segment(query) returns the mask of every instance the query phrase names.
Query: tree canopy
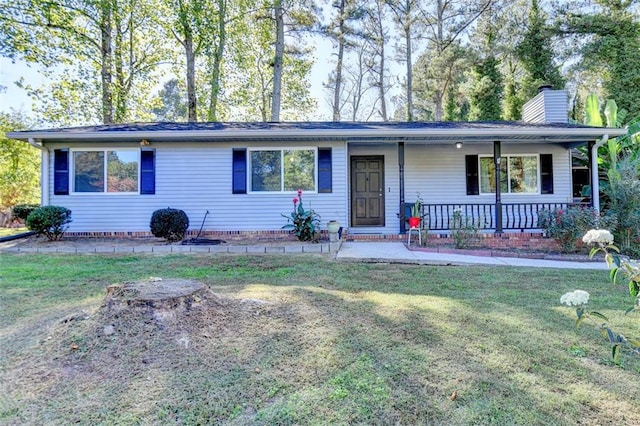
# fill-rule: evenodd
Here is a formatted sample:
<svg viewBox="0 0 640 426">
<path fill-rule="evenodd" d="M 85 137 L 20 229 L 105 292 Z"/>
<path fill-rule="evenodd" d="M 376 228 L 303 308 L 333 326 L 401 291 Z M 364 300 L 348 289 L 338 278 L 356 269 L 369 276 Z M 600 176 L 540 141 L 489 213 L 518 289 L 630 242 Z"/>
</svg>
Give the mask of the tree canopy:
<svg viewBox="0 0 640 426">
<path fill-rule="evenodd" d="M 22 61 L 39 70 L 47 83 L 41 87 L 24 80 L 14 82 L 34 100 L 34 119 L 53 125 L 64 125 L 156 120 L 226 121 L 237 120 L 406 120 L 519 119 L 521 106 L 543 83 L 568 89 L 576 106 L 573 117 L 581 122 L 581 101 L 589 92 L 613 99 L 632 116 L 640 116 L 640 0 L 605 0 L 556 3 L 544 0 L 338 0 L 333 2 L 278 0 L 59 0 L 0 0 L 0 56 Z M 319 99 L 311 88 L 325 87 L 326 99 Z"/>
</svg>

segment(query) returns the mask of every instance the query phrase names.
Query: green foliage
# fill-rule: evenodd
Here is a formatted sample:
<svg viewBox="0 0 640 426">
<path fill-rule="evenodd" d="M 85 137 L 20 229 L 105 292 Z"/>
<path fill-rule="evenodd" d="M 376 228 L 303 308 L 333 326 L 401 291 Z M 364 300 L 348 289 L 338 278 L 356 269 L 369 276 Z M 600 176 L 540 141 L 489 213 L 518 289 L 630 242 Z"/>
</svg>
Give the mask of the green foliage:
<svg viewBox="0 0 640 426">
<path fill-rule="evenodd" d="M 636 255 L 640 254 L 640 176 L 639 172 L 640 162 L 640 157 L 636 157 L 630 154 L 626 154 L 607 171 L 607 180 L 601 183 L 601 189 L 607 199 L 605 210 L 617 218 L 618 223 L 614 233 L 615 238 L 626 253 Z"/>
<path fill-rule="evenodd" d="M 410 209 L 410 213 L 412 217 L 422 217 L 422 207 L 423 201 L 419 193 L 418 192 L 416 200 L 412 205 Z"/>
<path fill-rule="evenodd" d="M 156 100 L 158 104 L 151 109 L 157 121 L 186 121 L 187 117 L 187 105 L 184 98 L 183 87 L 180 86 L 180 81 L 174 78 L 167 81 L 163 84 L 163 88 L 159 90 Z"/>
<path fill-rule="evenodd" d="M 522 109 L 523 103 L 521 98 L 518 94 L 518 89 L 515 81 L 513 76 L 510 76 L 507 80 L 505 87 L 504 112 L 503 115 L 504 120 L 512 121 L 521 120 Z"/>
<path fill-rule="evenodd" d="M 165 208 L 167 209 L 160 209 L 153 212 L 150 223 L 150 229 L 153 235 L 159 238 L 163 238 L 170 242 L 174 242 L 183 240 L 189 225 L 189 221 L 188 217 L 184 211 L 179 209 Z"/>
<path fill-rule="evenodd" d="M 580 47 L 581 61 L 577 66 L 593 75 L 603 90 L 604 98 L 616 99 L 620 108 L 628 111 L 631 117 L 640 116 L 640 22 L 637 18 L 637 1 L 599 1 L 594 3 L 594 8 L 583 12 L 568 7 L 564 12 L 559 26 L 562 33 L 577 36 L 587 41 Z"/>
<path fill-rule="evenodd" d="M 585 124 L 590 126 L 601 127 L 603 126 L 602 116 L 601 116 L 599 99 L 597 95 L 592 93 L 587 96 L 585 103 Z"/>
<path fill-rule="evenodd" d="M 28 125 L 24 117 L 16 113 L 10 114 L 0 112 L 0 209 L 13 206 L 22 203 L 32 204 L 39 201 L 40 185 L 40 152 L 35 148 L 23 142 L 5 138 L 5 132 L 23 129 Z"/>
<path fill-rule="evenodd" d="M 159 29 L 158 20 L 162 14 L 162 1 L 132 2 L 115 2 L 108 0 L 86 1 L 62 0 L 54 4 L 46 1 L 17 0 L 0 2 L 0 44 L 4 55 L 38 65 L 40 73 L 49 83 L 44 87 L 35 87 L 23 79 L 18 83 L 35 101 L 35 111 L 45 116 L 49 122 L 63 125 L 100 121 L 107 123 L 128 121 L 133 118 L 148 119 L 149 93 L 156 83 L 158 65 L 169 51 Z"/>
<path fill-rule="evenodd" d="M 13 216 L 24 221 L 25 221 L 31 212 L 40 207 L 38 204 L 18 204 L 20 205 L 15 205 L 12 209 Z"/>
<path fill-rule="evenodd" d="M 605 256 L 605 260 L 610 270 L 609 278 L 612 284 L 618 284 L 622 281 L 628 285 L 630 295 L 634 300 L 633 305 L 625 309 L 625 316 L 635 311 L 640 311 L 640 264 L 620 255 L 618 247 L 608 241 L 594 241 L 595 246 L 590 253 L 591 258 L 601 251 Z M 616 331 L 609 325 L 610 321 L 608 317 L 597 311 L 587 310 L 586 302 L 578 307 L 576 311 L 577 319 L 575 324 L 577 328 L 588 318 L 596 323 L 599 329 L 611 347 L 611 357 L 614 363 L 619 363 L 622 350 L 628 349 L 631 354 L 640 356 L 640 337 L 628 338 L 621 333 Z"/>
<path fill-rule="evenodd" d="M 476 223 L 470 218 L 464 215 L 461 209 L 454 209 L 450 226 L 455 248 L 461 249 L 469 247 L 470 243 L 477 237 L 480 226 L 480 222 Z"/>
<path fill-rule="evenodd" d="M 566 209 L 547 209 L 541 210 L 538 214 L 538 226 L 545 231 L 546 235 L 556 240 L 563 252 L 567 253 L 576 251 L 576 248 L 579 238 L 589 230 L 598 228 L 605 229 L 611 229 L 615 228 L 616 222 L 616 216 L 610 214 L 602 215 L 592 208 L 579 206 L 570 206 Z"/>
<path fill-rule="evenodd" d="M 556 88 L 560 88 L 564 87 L 564 81 L 560 74 L 558 67 L 554 63 L 554 53 L 552 45 L 552 33 L 551 28 L 547 26 L 545 14 L 540 8 L 537 0 L 532 0 L 529 11 L 528 24 L 522 40 L 516 48 L 516 53 L 522 64 L 526 74 L 523 84 L 523 99 L 529 99 L 535 95 L 539 86 L 549 84 Z"/>
<path fill-rule="evenodd" d="M 29 230 L 34 231 L 40 235 L 46 236 L 49 241 L 59 240 L 62 236 L 68 227 L 67 225 L 71 222 L 71 210 L 61 206 L 43 206 L 32 211 L 28 216 L 26 220 L 26 225 Z"/>
<path fill-rule="evenodd" d="M 473 85 L 470 95 L 470 119 L 480 121 L 495 121 L 502 119 L 502 108 L 501 101 L 504 89 L 502 76 L 498 68 L 498 60 L 493 56 L 489 56 L 480 63 L 474 66 L 473 71 Z"/>
<path fill-rule="evenodd" d="M 320 216 L 312 209 L 307 210 L 303 207 L 302 196 L 302 190 L 298 190 L 297 197 L 293 197 L 293 210 L 289 215 L 282 214 L 282 216 L 286 218 L 288 223 L 281 228 L 283 229 L 287 229 L 294 233 L 299 241 L 315 241 L 318 236 L 320 224 Z"/>
</svg>

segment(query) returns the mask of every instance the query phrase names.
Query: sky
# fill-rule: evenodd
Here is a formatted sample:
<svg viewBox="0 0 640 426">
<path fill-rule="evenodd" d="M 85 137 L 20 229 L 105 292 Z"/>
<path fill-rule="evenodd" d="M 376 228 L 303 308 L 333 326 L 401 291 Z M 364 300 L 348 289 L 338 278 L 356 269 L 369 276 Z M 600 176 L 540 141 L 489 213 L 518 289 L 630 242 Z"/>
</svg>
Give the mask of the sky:
<svg viewBox="0 0 640 426">
<path fill-rule="evenodd" d="M 32 102 L 24 90 L 17 87 L 14 83 L 22 77 L 28 82 L 38 86 L 42 84 L 42 79 L 35 69 L 27 66 L 24 62 L 18 60 L 15 64 L 10 60 L 6 58 L 0 57 L 0 86 L 5 86 L 6 90 L 0 93 L 0 111 L 8 112 L 12 109 L 30 114 Z"/>
</svg>

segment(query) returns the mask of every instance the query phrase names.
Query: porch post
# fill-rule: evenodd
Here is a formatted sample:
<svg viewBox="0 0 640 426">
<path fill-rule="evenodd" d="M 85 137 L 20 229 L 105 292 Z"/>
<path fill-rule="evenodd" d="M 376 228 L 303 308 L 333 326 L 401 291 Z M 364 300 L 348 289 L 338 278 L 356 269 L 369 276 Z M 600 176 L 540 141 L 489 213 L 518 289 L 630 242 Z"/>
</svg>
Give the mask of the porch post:
<svg viewBox="0 0 640 426">
<path fill-rule="evenodd" d="M 404 177 L 404 165 L 405 161 L 404 156 L 404 142 L 398 142 L 398 152 L 399 174 L 399 202 L 400 208 L 399 212 L 400 226 L 400 233 L 403 234 L 406 232 L 405 223 L 405 206 L 404 208 L 405 200 Z"/>
<path fill-rule="evenodd" d="M 594 183 L 596 178 L 598 180 L 598 171 L 596 170 L 594 175 L 593 163 L 594 165 L 593 156 L 593 148 L 596 142 L 594 141 L 589 141 L 587 146 L 588 166 L 590 181 L 590 207 L 595 208 L 596 197 L 599 197 L 599 194 L 594 194 L 595 187 Z"/>
<path fill-rule="evenodd" d="M 502 214 L 501 191 L 501 170 L 500 166 L 501 162 L 501 141 L 494 141 L 493 152 L 494 156 L 495 178 L 495 220 L 496 226 L 495 233 L 503 233 L 502 222 Z"/>
</svg>

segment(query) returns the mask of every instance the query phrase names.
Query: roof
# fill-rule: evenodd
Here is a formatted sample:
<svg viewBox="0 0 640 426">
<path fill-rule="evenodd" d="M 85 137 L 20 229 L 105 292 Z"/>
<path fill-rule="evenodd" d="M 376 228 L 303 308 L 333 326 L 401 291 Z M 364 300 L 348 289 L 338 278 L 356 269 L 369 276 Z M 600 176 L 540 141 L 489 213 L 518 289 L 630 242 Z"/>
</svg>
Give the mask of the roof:
<svg viewBox="0 0 640 426">
<path fill-rule="evenodd" d="M 143 139 L 150 142 L 177 141 L 193 142 L 234 141 L 333 141 L 337 140 L 358 143 L 386 143 L 402 141 L 409 143 L 445 143 L 454 141 L 473 142 L 490 142 L 495 141 L 557 143 L 576 145 L 597 139 L 606 134 L 613 137 L 625 134 L 626 129 L 593 127 L 574 124 L 542 124 L 519 122 L 225 122 L 198 122 L 194 123 L 176 122 L 156 122 L 152 123 L 130 123 L 10 132 L 7 137 L 24 141 L 33 140 L 41 142 L 138 142 Z"/>
</svg>

